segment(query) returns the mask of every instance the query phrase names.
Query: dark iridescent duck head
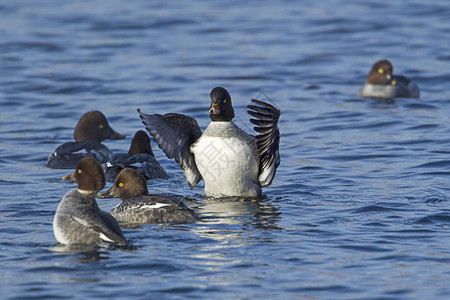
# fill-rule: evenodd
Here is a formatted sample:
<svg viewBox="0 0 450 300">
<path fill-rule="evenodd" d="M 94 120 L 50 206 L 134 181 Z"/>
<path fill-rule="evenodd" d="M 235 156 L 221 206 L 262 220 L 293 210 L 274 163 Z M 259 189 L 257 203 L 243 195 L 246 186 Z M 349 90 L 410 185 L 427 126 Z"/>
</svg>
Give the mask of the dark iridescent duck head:
<svg viewBox="0 0 450 300">
<path fill-rule="evenodd" d="M 91 141 L 100 142 L 107 139 L 116 140 L 126 138 L 123 135 L 113 130 L 110 126 L 104 114 L 99 111 L 89 111 L 82 116 L 76 126 L 73 135 L 75 141 L 78 142 Z"/>
<path fill-rule="evenodd" d="M 138 130 L 135 134 L 132 140 L 130 148 L 128 152 L 129 155 L 133 155 L 142 153 L 149 154 L 153 156 L 154 156 L 151 146 L 149 136 L 142 130 Z"/>
<path fill-rule="evenodd" d="M 124 168 L 118 175 L 115 180 L 114 184 L 109 189 L 104 192 L 97 195 L 98 198 L 118 198 L 123 201 L 135 197 L 140 197 L 138 196 L 148 195 L 147 181 L 143 175 L 133 169 L 129 168 Z"/>
<path fill-rule="evenodd" d="M 368 84 L 377 85 L 387 85 L 391 84 L 391 82 L 393 71 L 393 67 L 389 60 L 380 60 L 374 64 L 368 76 L 366 81 Z"/>
<path fill-rule="evenodd" d="M 86 157 L 79 161 L 74 172 L 66 176 L 62 177 L 62 179 L 68 181 L 77 182 L 79 190 L 97 192 L 105 187 L 105 176 L 102 168 L 99 162 L 94 159 Z"/>
<path fill-rule="evenodd" d="M 211 104 L 209 112 L 212 121 L 217 121 L 230 122 L 234 117 L 234 111 L 232 105 L 231 98 L 228 92 L 225 88 L 221 87 L 216 87 L 210 92 Z"/>
</svg>

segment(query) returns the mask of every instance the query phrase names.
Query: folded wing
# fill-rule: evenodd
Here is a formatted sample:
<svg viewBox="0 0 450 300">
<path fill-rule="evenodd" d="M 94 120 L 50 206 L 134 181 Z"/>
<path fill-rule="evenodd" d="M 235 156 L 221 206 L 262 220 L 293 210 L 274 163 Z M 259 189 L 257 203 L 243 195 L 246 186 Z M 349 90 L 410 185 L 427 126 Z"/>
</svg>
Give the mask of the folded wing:
<svg viewBox="0 0 450 300">
<path fill-rule="evenodd" d="M 109 214 L 100 210 L 98 214 L 91 214 L 80 217 L 76 215 L 72 215 L 71 218 L 87 229 L 95 232 L 99 234 L 100 238 L 105 241 L 121 245 L 129 245 L 124 236 L 116 220 Z"/>
</svg>

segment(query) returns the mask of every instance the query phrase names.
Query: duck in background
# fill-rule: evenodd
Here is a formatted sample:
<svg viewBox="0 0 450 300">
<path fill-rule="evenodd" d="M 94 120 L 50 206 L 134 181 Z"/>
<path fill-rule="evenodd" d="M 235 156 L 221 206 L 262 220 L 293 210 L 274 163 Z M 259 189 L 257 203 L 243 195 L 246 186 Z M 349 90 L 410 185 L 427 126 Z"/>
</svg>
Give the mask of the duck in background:
<svg viewBox="0 0 450 300">
<path fill-rule="evenodd" d="M 380 60 L 374 64 L 369 74 L 363 87 L 358 93 L 358 97 L 377 98 L 393 98 L 397 97 L 416 98 L 420 98 L 420 91 L 417 85 L 406 77 L 401 75 L 393 75 L 393 67 L 389 60 Z"/>
<path fill-rule="evenodd" d="M 76 126 L 73 135 L 75 142 L 67 142 L 59 146 L 48 158 L 47 167 L 55 169 L 71 169 L 75 168 L 78 162 L 84 157 L 90 157 L 95 159 L 102 163 L 104 163 L 112 157 L 112 152 L 104 145 L 100 143 L 107 139 L 116 140 L 126 138 L 123 135 L 113 130 L 110 126 L 104 114 L 99 111 L 89 111 L 82 116 Z"/>
<path fill-rule="evenodd" d="M 144 176 L 147 180 L 156 178 L 167 179 L 167 174 L 164 169 L 155 158 L 152 150 L 149 137 L 143 130 L 139 130 L 135 134 L 132 140 L 128 153 L 114 154 L 111 159 L 102 165 L 105 172 L 106 181 L 110 182 L 114 182 L 120 171 L 125 168 L 133 168 Z"/>
<path fill-rule="evenodd" d="M 169 158 L 174 158 L 183 171 L 192 189 L 202 178 L 205 182 L 204 192 L 207 197 L 233 197 L 260 198 L 262 194 L 261 187 L 269 186 L 272 182 L 277 168 L 280 163 L 279 144 L 280 136 L 278 125 L 280 111 L 272 105 L 259 100 L 252 99 L 253 105 L 248 105 L 248 113 L 256 119 L 249 120 L 255 125 L 254 130 L 260 134 L 255 136 L 249 134 L 242 130 L 233 122 L 234 114 L 230 95 L 224 87 L 216 87 L 210 92 L 211 103 L 209 111 L 211 122 L 204 132 L 202 133 L 195 119 L 182 114 L 170 113 L 164 115 L 156 114 L 151 115 L 142 113 L 138 110 L 141 119 L 146 128 L 154 138 L 156 142 Z"/>
<path fill-rule="evenodd" d="M 155 194 L 148 194 L 147 182 L 143 175 L 134 169 L 128 168 L 124 168 L 117 176 L 114 183 L 111 188 L 97 195 L 98 198 L 118 198 L 123 201 L 109 212 L 123 226 L 136 226 L 153 223 L 191 223 L 198 220 L 198 216 L 181 201 L 165 195 Z"/>
<path fill-rule="evenodd" d="M 103 171 L 100 164 L 94 159 L 86 157 L 79 161 L 74 172 L 62 178 L 64 180 L 77 182 L 78 187 L 68 192 L 62 199 L 57 208 L 53 221 L 53 229 L 56 240 L 61 244 L 68 245 L 96 245 L 100 246 L 106 243 L 110 243 L 125 246 L 129 245 L 125 238 L 117 221 L 108 213 L 99 209 L 95 197 L 97 192 L 104 188 L 105 184 L 105 179 Z"/>
</svg>

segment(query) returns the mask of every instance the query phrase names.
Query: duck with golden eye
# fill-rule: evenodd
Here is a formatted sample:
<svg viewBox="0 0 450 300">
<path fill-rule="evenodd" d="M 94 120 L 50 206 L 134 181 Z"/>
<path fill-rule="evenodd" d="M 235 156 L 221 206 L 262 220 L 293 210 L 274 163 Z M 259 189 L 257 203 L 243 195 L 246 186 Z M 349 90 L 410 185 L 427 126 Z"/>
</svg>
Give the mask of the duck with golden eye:
<svg viewBox="0 0 450 300">
<path fill-rule="evenodd" d="M 144 176 L 147 180 L 156 178 L 167 179 L 167 174 L 163 167 L 159 164 L 154 155 L 150 143 L 150 138 L 143 130 L 139 130 L 135 134 L 132 140 L 128 153 L 118 153 L 113 155 L 112 158 L 102 165 L 105 172 L 105 177 L 108 182 L 113 182 L 121 170 L 125 168 L 133 168 Z"/>
<path fill-rule="evenodd" d="M 211 122 L 203 133 L 201 131 L 196 120 L 183 114 L 169 113 L 164 115 L 156 114 L 144 114 L 138 109 L 141 120 L 160 148 L 164 151 L 168 158 L 174 158 L 182 169 L 191 188 L 195 186 L 203 179 L 205 183 L 204 192 L 207 197 L 233 197 L 260 198 L 262 194 L 261 187 L 269 186 L 273 180 L 280 162 L 279 145 L 280 136 L 278 125 L 280 111 L 272 105 L 252 98 L 253 105 L 248 105 L 248 112 L 253 118 L 249 121 L 255 125 L 254 130 L 260 134 L 256 136 L 246 133 L 233 122 L 234 114 L 231 98 L 227 90 L 222 87 L 216 87 L 210 93 L 211 103 L 209 111 Z"/>
<path fill-rule="evenodd" d="M 374 64 L 369 74 L 363 87 L 358 94 L 359 97 L 376 98 L 394 98 L 399 97 L 416 98 L 420 98 L 420 91 L 416 83 L 410 81 L 407 77 L 400 75 L 393 75 L 393 67 L 389 60 L 380 60 Z"/>
<path fill-rule="evenodd" d="M 75 142 L 67 142 L 59 146 L 48 158 L 47 167 L 55 169 L 71 169 L 75 168 L 78 162 L 84 157 L 90 157 L 95 159 L 101 163 L 105 163 L 113 155 L 110 149 L 101 143 L 103 141 L 107 139 L 116 140 L 125 138 L 126 137 L 111 128 L 104 114 L 99 111 L 89 111 L 82 116 L 76 126 L 73 135 Z"/>
<path fill-rule="evenodd" d="M 196 222 L 198 218 L 197 214 L 186 206 L 182 201 L 166 195 L 156 194 L 149 194 L 146 180 L 143 175 L 134 169 L 128 168 L 124 168 L 117 176 L 113 185 L 107 190 L 97 195 L 98 198 L 118 198 L 123 201 L 110 211 L 111 215 L 116 218 L 122 226 L 135 226 L 154 223 L 189 223 Z"/>
<path fill-rule="evenodd" d="M 105 186 L 105 179 L 103 171 L 99 163 L 94 159 L 86 157 L 79 161 L 74 172 L 62 178 L 64 180 L 77 182 L 78 187 L 68 192 L 61 200 L 56 211 L 53 221 L 53 231 L 56 239 L 60 244 L 69 245 L 96 245 L 113 244 L 125 246 L 129 246 L 117 221 L 108 213 L 99 209 L 95 197 L 97 192 Z"/>
</svg>

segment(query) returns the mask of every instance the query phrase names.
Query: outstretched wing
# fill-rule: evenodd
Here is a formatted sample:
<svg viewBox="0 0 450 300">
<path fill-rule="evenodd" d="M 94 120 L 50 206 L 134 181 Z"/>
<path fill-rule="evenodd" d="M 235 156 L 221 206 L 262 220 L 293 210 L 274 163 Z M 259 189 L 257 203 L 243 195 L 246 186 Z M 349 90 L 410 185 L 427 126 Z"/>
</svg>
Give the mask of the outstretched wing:
<svg viewBox="0 0 450 300">
<path fill-rule="evenodd" d="M 156 114 L 152 115 L 141 113 L 139 108 L 138 111 L 139 115 L 143 123 L 158 145 L 170 159 L 174 158 L 177 163 L 179 164 L 187 179 L 191 188 L 195 186 L 202 178 L 195 162 L 194 156 L 190 151 L 190 146 L 200 137 L 202 133 L 195 119 L 185 115 L 173 113 L 169 113 L 164 115 Z"/>
<path fill-rule="evenodd" d="M 260 100 L 252 99 L 251 101 L 256 105 L 248 105 L 249 110 L 246 112 L 255 118 L 249 120 L 255 125 L 254 130 L 259 133 L 255 138 L 257 142 L 258 150 L 260 154 L 260 171 L 259 180 L 262 187 L 268 186 L 271 184 L 276 173 L 276 170 L 280 163 L 279 144 L 280 138 L 280 134 L 278 126 L 278 122 L 280 115 L 280 110 L 269 104 Z"/>
</svg>

